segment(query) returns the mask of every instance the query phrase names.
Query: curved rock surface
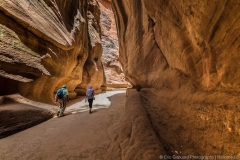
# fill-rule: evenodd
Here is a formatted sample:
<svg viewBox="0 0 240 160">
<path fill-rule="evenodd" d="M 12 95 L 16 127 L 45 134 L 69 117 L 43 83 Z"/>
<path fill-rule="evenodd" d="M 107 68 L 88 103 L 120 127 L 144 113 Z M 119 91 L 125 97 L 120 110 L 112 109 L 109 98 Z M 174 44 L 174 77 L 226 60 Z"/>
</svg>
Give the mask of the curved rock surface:
<svg viewBox="0 0 240 160">
<path fill-rule="evenodd" d="M 117 26 L 119 41 L 120 58 L 126 78 L 133 86 L 139 90 L 148 113 L 156 132 L 163 144 L 169 154 L 224 155 L 240 155 L 240 147 L 236 140 L 240 138 L 240 125 L 239 127 L 240 116 L 237 114 L 240 109 L 239 93 L 240 89 L 240 83 L 239 79 L 240 73 L 239 67 L 240 37 L 240 14 L 239 10 L 240 2 L 233 0 L 204 0 L 200 1 L 196 0 L 191 1 L 179 0 L 141 0 L 137 1 L 127 0 L 112 0 Z"/>
<path fill-rule="evenodd" d="M 74 98 L 78 94 L 73 90 L 80 84 L 82 88 L 86 89 L 89 84 L 94 84 L 94 88 L 97 89 L 104 83 L 104 76 L 102 64 L 100 60 L 102 55 L 102 49 L 100 37 L 100 28 L 99 24 L 100 14 L 99 6 L 95 0 L 79 0 L 69 1 L 65 0 L 61 1 L 49 0 L 18 0 L 2 0 L 0 4 L 0 69 L 1 95 L 19 92 L 24 96 L 35 100 L 49 103 L 53 101 L 53 92 L 66 83 L 70 94 L 70 98 Z"/>
<path fill-rule="evenodd" d="M 138 149 L 147 142 L 138 143 L 133 135 L 133 141 L 128 142 L 132 137 L 132 133 L 144 138 L 146 134 L 150 133 L 154 149 L 154 155 L 165 153 L 169 155 L 240 155 L 240 147 L 238 142 L 240 137 L 240 102 L 239 98 L 240 84 L 239 78 L 240 74 L 239 66 L 240 38 L 240 14 L 239 10 L 240 2 L 236 0 L 187 0 L 111 0 L 116 20 L 119 42 L 120 61 L 126 78 L 139 92 L 133 94 L 137 97 L 137 102 L 141 101 L 147 113 L 143 115 L 143 119 L 150 119 L 142 126 L 137 122 L 142 120 L 140 115 L 128 116 L 120 128 L 121 131 L 125 128 L 127 132 L 115 132 L 108 154 L 113 150 L 119 151 L 116 155 L 131 159 L 143 155 L 135 155 L 135 145 Z M 101 59 L 103 50 L 101 43 L 100 10 L 96 0 L 76 0 L 72 1 L 64 0 L 1 0 L 0 7 L 0 94 L 4 95 L 19 92 L 24 96 L 35 100 L 49 103 L 53 101 L 53 94 L 62 84 L 66 83 L 70 92 L 70 98 L 85 92 L 87 86 L 91 84 L 98 92 L 105 81 Z M 165 151 L 160 152 L 153 141 L 159 140 Z M 125 138 L 128 148 L 121 154 L 121 143 Z M 105 17 L 107 21 L 104 25 L 106 32 L 102 33 L 108 35 L 109 29 L 109 18 Z M 147 131 L 139 135 L 139 129 L 134 128 L 137 124 L 141 128 Z M 151 152 L 147 152 L 146 156 L 153 159 Z M 137 105 L 128 100 L 128 106 Z M 102 5 L 109 7 L 109 3 L 105 1 Z M 114 63 L 116 57 L 112 56 Z M 150 131 L 153 126 L 154 132 Z"/>
<path fill-rule="evenodd" d="M 118 1 L 114 0 L 113 2 L 116 14 L 120 45 L 120 60 L 123 65 L 125 73 L 134 86 L 160 88 L 167 87 L 173 89 L 177 89 L 185 83 L 191 82 L 195 88 L 212 89 L 239 90 L 240 82 L 238 79 L 240 70 L 237 70 L 239 62 L 234 60 L 240 58 L 238 53 L 240 49 L 239 44 L 239 13 L 237 11 L 239 8 L 239 1 L 220 1 L 216 0 L 212 1 L 180 1 L 176 2 L 172 0 L 168 1 L 161 0 L 157 1 L 152 0 L 150 1 L 145 0 L 139 1 Z"/>
<path fill-rule="evenodd" d="M 124 84 L 128 85 L 129 83 L 125 81 L 125 76 L 122 69 L 122 66 L 119 61 L 119 47 L 117 34 L 116 25 L 113 12 L 112 9 L 111 2 L 106 0 L 98 0 L 101 13 L 100 19 L 100 23 L 102 34 L 101 33 L 102 38 L 102 42 L 103 50 L 102 60 L 106 78 L 106 83 L 109 84 L 114 84 L 117 86 L 122 87 L 119 85 Z"/>
</svg>

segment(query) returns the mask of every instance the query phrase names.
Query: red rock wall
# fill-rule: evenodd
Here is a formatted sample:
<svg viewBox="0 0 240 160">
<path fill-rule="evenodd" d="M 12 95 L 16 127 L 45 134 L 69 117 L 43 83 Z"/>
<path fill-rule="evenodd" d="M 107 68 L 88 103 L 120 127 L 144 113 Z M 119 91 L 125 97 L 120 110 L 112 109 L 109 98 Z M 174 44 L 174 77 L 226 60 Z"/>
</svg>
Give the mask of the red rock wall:
<svg viewBox="0 0 240 160">
<path fill-rule="evenodd" d="M 239 10 L 240 2 L 233 0 L 201 0 L 203 1 L 193 0 L 189 1 L 183 0 L 112 0 L 113 7 L 116 21 L 119 40 L 120 60 L 123 65 L 123 69 L 128 81 L 139 90 L 143 101 L 154 128 L 164 146 L 169 154 L 196 154 L 207 155 L 211 154 L 232 155 L 239 155 L 240 147 L 236 140 L 240 138 L 240 117 L 238 114 L 240 107 L 239 95 L 240 87 L 239 75 L 240 77 L 239 63 L 240 53 L 240 14 Z"/>
<path fill-rule="evenodd" d="M 109 147 L 108 151 L 105 157 L 106 160 L 122 159 L 127 160 L 157 160 L 161 154 L 166 155 L 166 153 L 163 147 L 152 127 L 147 115 L 146 111 L 143 106 L 141 102 L 141 98 L 139 94 L 136 90 L 132 89 L 127 89 L 127 97 L 128 97 L 124 111 L 125 111 L 120 124 L 115 126 L 113 131 L 109 130 L 109 132 L 112 142 Z"/>
<path fill-rule="evenodd" d="M 113 5 L 115 12 L 120 44 L 120 59 L 124 66 L 125 75 L 130 79 L 135 86 L 161 88 L 167 85 L 171 88 L 176 89 L 184 83 L 190 82 L 196 84 L 196 88 L 209 89 L 214 89 L 239 90 L 240 85 L 239 76 L 240 69 L 238 71 L 239 62 L 234 60 L 239 59 L 239 29 L 238 10 L 239 2 L 234 0 L 226 1 L 215 0 L 210 2 L 206 0 L 200 2 L 196 0 L 192 1 L 186 1 L 182 0 L 177 2 L 173 0 L 168 1 L 162 0 L 157 1 L 153 0 L 149 1 L 145 0 L 137 1 L 118 1 L 114 0 Z M 172 80 L 174 76 L 174 83 Z"/>
<path fill-rule="evenodd" d="M 102 50 L 100 36 L 100 30 L 99 23 L 100 13 L 98 5 L 95 0 L 85 1 L 87 0 L 79 0 L 69 1 L 65 0 L 61 1 L 47 0 L 34 1 L 23 0 L 19 1 L 11 0 L 2 0 L 0 6 L 0 65 L 1 85 L 1 95 L 7 94 L 11 87 L 7 82 L 9 80 L 13 81 L 14 87 L 17 86 L 17 89 L 14 89 L 13 92 L 18 92 L 27 97 L 38 101 L 49 102 L 53 102 L 53 94 L 61 85 L 66 84 L 70 92 L 70 97 L 73 98 L 76 96 L 75 88 L 80 84 L 84 89 L 91 83 L 97 90 L 104 82 L 103 70 L 101 60 Z"/>
<path fill-rule="evenodd" d="M 125 81 L 125 77 L 122 68 L 122 66 L 119 61 L 119 47 L 117 34 L 116 25 L 113 12 L 112 9 L 111 2 L 106 0 L 98 0 L 101 13 L 100 20 L 101 32 L 103 51 L 102 60 L 105 73 L 106 77 L 106 83 L 112 85 L 110 84 L 114 84 L 117 86 L 121 87 L 121 84 L 127 84 L 129 83 Z"/>
</svg>

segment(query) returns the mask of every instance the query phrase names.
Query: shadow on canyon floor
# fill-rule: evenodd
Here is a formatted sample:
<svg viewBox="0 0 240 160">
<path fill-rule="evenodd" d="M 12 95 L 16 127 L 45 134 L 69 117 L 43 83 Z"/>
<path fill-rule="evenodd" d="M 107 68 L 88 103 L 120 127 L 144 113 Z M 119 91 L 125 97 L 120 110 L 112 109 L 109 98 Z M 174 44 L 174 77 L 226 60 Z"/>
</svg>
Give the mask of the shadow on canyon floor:
<svg viewBox="0 0 240 160">
<path fill-rule="evenodd" d="M 14 98 L 8 97 L 1 97 L 0 112 L 0 138 L 4 138 L 11 135 L 22 131 L 28 128 L 32 127 L 48 120 L 56 117 L 55 113 L 57 113 L 54 111 L 59 107 L 55 106 L 55 110 L 52 110 L 50 108 L 47 110 L 43 107 L 41 107 L 42 103 L 41 105 L 37 107 L 32 105 L 21 103 L 16 102 Z M 78 97 L 77 99 L 71 100 L 67 106 L 66 110 L 64 114 L 66 116 L 73 114 L 79 113 L 80 112 L 84 112 L 88 111 L 88 103 L 86 103 L 84 97 Z M 96 113 L 98 109 L 106 109 L 111 106 L 111 102 L 108 98 L 117 94 L 124 94 L 118 91 L 114 92 L 115 91 L 111 91 L 109 92 L 104 92 L 97 95 L 96 96 L 96 103 L 94 103 L 93 108 L 93 113 Z M 35 101 L 31 101 L 32 104 Z"/>
<path fill-rule="evenodd" d="M 87 112 L 73 114 L 59 118 L 53 118 L 47 121 L 36 126 L 30 128 L 18 133 L 7 137 L 0 140 L 0 159 L 16 159 L 20 157 L 24 160 L 25 159 L 95 159 L 103 159 L 109 146 L 111 142 L 111 136 L 109 133 L 113 131 L 120 122 L 120 118 L 124 110 L 125 102 L 126 98 L 125 93 L 118 93 L 108 97 L 111 102 L 112 102 L 109 108 L 104 110 L 100 109 L 92 115 Z"/>
</svg>

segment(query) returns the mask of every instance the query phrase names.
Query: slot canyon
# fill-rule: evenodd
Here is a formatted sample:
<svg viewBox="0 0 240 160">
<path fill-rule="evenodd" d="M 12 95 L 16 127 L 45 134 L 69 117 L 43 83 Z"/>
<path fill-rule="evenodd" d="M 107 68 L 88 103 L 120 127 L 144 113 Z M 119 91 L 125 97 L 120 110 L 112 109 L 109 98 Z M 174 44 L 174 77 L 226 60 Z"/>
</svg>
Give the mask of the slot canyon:
<svg viewBox="0 0 240 160">
<path fill-rule="evenodd" d="M 0 159 L 84 159 L 129 160 L 186 159 L 224 159 L 240 159 L 240 62 L 240 0 L 234 0 L 59 0 L 0 0 L 0 139 Z M 70 101 L 66 109 L 66 116 L 59 118 L 54 118 L 57 107 L 54 97 L 57 91 L 64 83 L 67 87 Z M 96 95 L 96 100 L 92 103 L 96 113 L 90 115 L 81 111 L 89 107 L 83 103 L 86 91 L 91 84 Z M 63 141 L 58 143 L 57 137 L 61 137 Z"/>
</svg>

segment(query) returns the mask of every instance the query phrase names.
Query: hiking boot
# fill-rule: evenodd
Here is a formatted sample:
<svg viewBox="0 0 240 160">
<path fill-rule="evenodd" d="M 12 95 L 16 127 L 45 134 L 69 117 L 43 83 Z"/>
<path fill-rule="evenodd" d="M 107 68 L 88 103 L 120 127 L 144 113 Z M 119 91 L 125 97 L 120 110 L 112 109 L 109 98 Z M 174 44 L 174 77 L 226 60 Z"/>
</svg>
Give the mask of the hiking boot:
<svg viewBox="0 0 240 160">
<path fill-rule="evenodd" d="M 60 114 L 59 117 L 63 117 L 64 115 L 65 114 Z"/>
</svg>

